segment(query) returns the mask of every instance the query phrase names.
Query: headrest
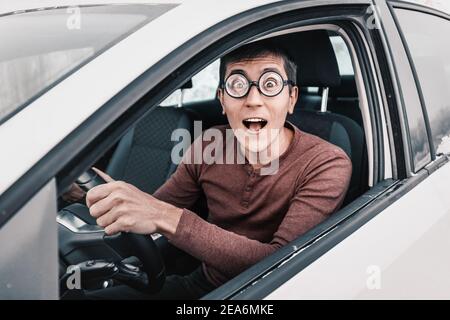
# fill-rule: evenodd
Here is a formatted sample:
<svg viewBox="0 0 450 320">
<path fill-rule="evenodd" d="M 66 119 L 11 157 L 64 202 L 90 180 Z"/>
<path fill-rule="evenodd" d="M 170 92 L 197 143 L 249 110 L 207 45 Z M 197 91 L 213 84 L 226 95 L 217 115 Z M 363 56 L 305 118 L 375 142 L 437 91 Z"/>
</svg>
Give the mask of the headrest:
<svg viewBox="0 0 450 320">
<path fill-rule="evenodd" d="M 312 30 L 278 36 L 272 39 L 276 42 L 288 52 L 297 64 L 297 85 L 302 86 L 327 87 L 340 86 L 340 75 L 336 58 L 328 33 L 324 30 Z"/>
<path fill-rule="evenodd" d="M 355 77 L 352 75 L 345 75 L 341 77 L 341 82 L 340 86 L 332 88 L 329 91 L 329 96 L 331 97 L 352 98 L 358 97 L 357 87 L 356 86 Z"/>
</svg>

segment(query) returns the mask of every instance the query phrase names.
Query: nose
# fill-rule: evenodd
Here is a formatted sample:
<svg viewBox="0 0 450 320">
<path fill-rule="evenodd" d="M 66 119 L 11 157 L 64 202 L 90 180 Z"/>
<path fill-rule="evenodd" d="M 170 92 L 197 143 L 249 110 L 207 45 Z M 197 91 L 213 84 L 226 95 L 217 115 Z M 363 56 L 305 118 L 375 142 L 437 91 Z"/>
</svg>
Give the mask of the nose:
<svg viewBox="0 0 450 320">
<path fill-rule="evenodd" d="M 252 86 L 251 86 L 246 98 L 246 106 L 249 107 L 255 107 L 262 106 L 263 104 L 262 94 L 261 94 L 255 84 Z"/>
</svg>

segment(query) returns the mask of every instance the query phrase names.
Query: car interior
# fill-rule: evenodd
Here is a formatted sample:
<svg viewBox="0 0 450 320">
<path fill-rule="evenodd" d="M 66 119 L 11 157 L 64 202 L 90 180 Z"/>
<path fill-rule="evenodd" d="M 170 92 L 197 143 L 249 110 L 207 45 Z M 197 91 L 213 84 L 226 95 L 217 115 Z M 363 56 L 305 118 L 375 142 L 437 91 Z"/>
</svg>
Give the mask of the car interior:
<svg viewBox="0 0 450 320">
<path fill-rule="evenodd" d="M 286 119 L 302 130 L 315 135 L 343 149 L 352 161 L 353 169 L 350 185 L 342 207 L 350 203 L 369 189 L 369 170 L 365 131 L 356 82 L 354 74 L 341 74 L 335 49 L 331 39 L 340 36 L 329 30 L 309 30 L 300 32 L 278 35 L 273 39 L 288 50 L 298 66 L 298 75 L 297 84 L 300 89 L 299 98 L 292 114 Z M 162 274 L 186 274 L 192 271 L 199 265 L 199 261 L 171 245 L 164 236 L 152 235 L 152 243 L 142 243 L 141 239 L 120 239 L 116 238 L 105 241 L 101 238 L 102 233 L 95 228 L 95 220 L 90 216 L 87 208 L 81 203 L 68 203 L 59 198 L 59 238 L 61 297 L 69 299 L 84 294 L 73 290 L 63 290 L 63 285 L 67 279 L 67 266 L 83 264 L 82 272 L 92 275 L 87 282 L 83 282 L 83 289 L 99 289 L 122 283 L 145 291 L 145 283 L 159 283 L 147 291 L 157 290 L 163 280 Z M 149 112 L 122 136 L 120 140 L 93 165 L 103 170 L 116 180 L 123 180 L 150 194 L 159 188 L 171 175 L 177 169 L 171 160 L 172 149 L 177 142 L 170 139 L 174 129 L 183 128 L 188 130 L 194 138 L 194 121 L 201 121 L 203 130 L 219 125 L 228 123 L 226 117 L 222 115 L 219 101 L 214 96 L 210 99 L 203 99 L 195 101 L 185 101 L 162 103 L 158 106 L 148 105 Z M 206 219 L 208 215 L 207 204 L 203 196 L 192 210 Z M 196 89 L 195 81 L 190 80 L 178 86 L 181 93 Z M 133 273 L 132 276 L 117 276 L 117 270 L 108 262 L 121 260 L 122 273 Z M 150 257 L 144 253 L 135 252 L 128 246 L 122 244 L 127 241 L 136 244 L 142 252 L 153 252 Z M 70 220 L 78 226 L 75 233 L 67 228 L 66 222 Z M 90 270 L 88 261 L 98 260 L 97 269 Z M 140 267 L 146 271 L 148 279 L 142 280 L 143 275 L 138 272 Z M 151 259 L 160 261 L 156 263 Z"/>
</svg>

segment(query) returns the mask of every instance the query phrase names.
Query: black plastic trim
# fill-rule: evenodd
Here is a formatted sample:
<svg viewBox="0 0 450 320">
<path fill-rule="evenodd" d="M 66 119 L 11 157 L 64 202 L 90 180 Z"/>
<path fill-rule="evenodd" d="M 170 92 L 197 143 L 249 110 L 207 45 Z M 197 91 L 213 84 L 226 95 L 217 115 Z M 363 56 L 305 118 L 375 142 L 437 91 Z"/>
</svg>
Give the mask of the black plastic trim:
<svg viewBox="0 0 450 320">
<path fill-rule="evenodd" d="M 391 58 L 391 63 L 389 63 L 381 38 L 377 36 L 375 39 L 375 48 L 377 53 L 380 71 L 384 83 L 385 95 L 389 105 L 390 125 L 391 123 L 397 165 L 396 167 L 398 179 L 402 179 L 407 178 L 408 172 L 406 165 L 406 160 L 414 172 L 414 162 L 412 158 L 407 158 L 405 152 L 405 148 L 408 148 L 410 154 L 412 154 L 412 146 L 409 138 L 410 136 L 409 127 L 407 122 L 405 122 L 405 130 L 406 136 L 403 135 L 400 123 L 401 118 L 407 119 L 404 99 L 402 89 L 401 91 L 400 86 L 396 92 L 389 67 L 390 65 L 394 73 L 396 81 L 399 77 L 398 71 L 393 59 Z M 386 44 L 390 57 L 394 56 L 393 50 L 388 40 Z M 400 107 L 394 97 L 398 96 L 402 104 Z M 386 40 L 389 38 L 386 33 L 387 31 L 383 28 Z M 384 20 L 392 16 L 387 17 L 383 16 L 382 19 Z"/>
<path fill-rule="evenodd" d="M 361 61 L 360 65 L 364 83 L 366 87 L 367 97 L 369 107 L 371 115 L 371 124 L 373 132 L 373 161 L 374 165 L 373 180 L 374 185 L 384 179 L 384 149 L 382 128 L 381 121 L 382 123 L 380 111 L 381 107 L 377 98 L 377 91 L 375 83 L 377 79 L 373 73 L 368 55 L 371 52 L 366 52 L 360 35 L 354 27 L 344 25 L 341 27 L 345 28 L 356 50 L 357 58 Z M 352 21 L 360 30 L 365 31 L 364 27 L 359 19 L 355 17 Z M 370 35 L 366 34 L 367 38 L 371 39 Z"/>
</svg>

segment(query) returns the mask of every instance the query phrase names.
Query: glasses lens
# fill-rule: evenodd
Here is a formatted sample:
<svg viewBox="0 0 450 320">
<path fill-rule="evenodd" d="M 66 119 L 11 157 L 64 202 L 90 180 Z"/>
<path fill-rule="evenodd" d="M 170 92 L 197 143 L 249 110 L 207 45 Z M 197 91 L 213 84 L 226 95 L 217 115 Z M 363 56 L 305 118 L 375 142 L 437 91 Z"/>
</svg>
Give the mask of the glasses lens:
<svg viewBox="0 0 450 320">
<path fill-rule="evenodd" d="M 280 93 L 283 88 L 283 81 L 282 77 L 278 73 L 270 71 L 263 74 L 260 79 L 259 83 L 261 92 L 265 95 L 270 96 L 274 96 Z"/>
<path fill-rule="evenodd" d="M 225 85 L 227 91 L 230 96 L 235 97 L 241 97 L 245 95 L 247 93 L 249 84 L 248 83 L 247 79 L 241 74 L 231 74 L 227 79 Z"/>
</svg>

